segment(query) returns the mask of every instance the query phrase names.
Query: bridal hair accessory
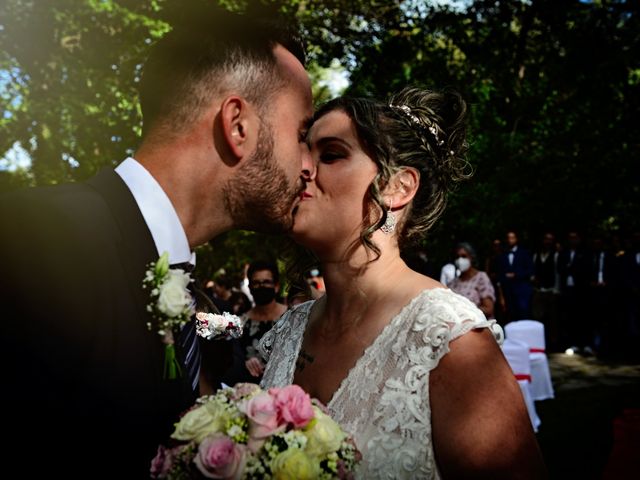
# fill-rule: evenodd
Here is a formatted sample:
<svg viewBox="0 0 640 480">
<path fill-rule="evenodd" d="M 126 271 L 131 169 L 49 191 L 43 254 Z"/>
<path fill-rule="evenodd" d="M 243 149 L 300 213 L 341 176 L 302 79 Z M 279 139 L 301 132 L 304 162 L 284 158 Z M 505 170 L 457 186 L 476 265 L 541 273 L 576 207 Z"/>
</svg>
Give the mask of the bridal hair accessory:
<svg viewBox="0 0 640 480">
<path fill-rule="evenodd" d="M 195 303 L 188 286 L 192 281 L 190 274 L 179 268 L 170 268 L 168 252 L 164 252 L 158 260 L 149 264 L 143 282 L 143 288 L 149 291 L 149 297 L 150 301 L 146 308 L 154 321 L 146 323 L 149 330 L 154 330 L 160 335 L 165 346 L 164 371 L 165 378 L 174 379 L 181 375 L 181 368 L 180 363 L 176 356 L 173 331 L 178 331 L 188 323 L 195 312 Z"/>
<path fill-rule="evenodd" d="M 391 108 L 402 113 L 406 117 L 419 127 L 422 131 L 428 131 L 432 135 L 435 140 L 437 145 L 440 146 L 444 145 L 444 141 L 439 138 L 438 132 L 436 128 L 433 124 L 426 125 L 424 121 L 423 121 L 412 112 L 410 107 L 406 105 L 400 105 L 388 104 Z"/>
<path fill-rule="evenodd" d="M 177 480 L 204 479 L 208 478 L 253 480 L 266 479 L 353 479 L 357 464 L 363 459 L 353 440 L 329 415 L 324 405 L 307 394 L 297 384 L 263 390 L 257 384 L 239 383 L 232 388 L 228 387 L 217 391 L 214 395 L 200 397 L 176 424 L 167 447 L 161 445 L 151 463 L 150 478 Z"/>
<path fill-rule="evenodd" d="M 386 216 L 384 224 L 380 228 L 381 231 L 386 234 L 392 234 L 395 230 L 397 220 L 395 215 L 392 211 L 392 204 L 386 212 Z"/>
</svg>

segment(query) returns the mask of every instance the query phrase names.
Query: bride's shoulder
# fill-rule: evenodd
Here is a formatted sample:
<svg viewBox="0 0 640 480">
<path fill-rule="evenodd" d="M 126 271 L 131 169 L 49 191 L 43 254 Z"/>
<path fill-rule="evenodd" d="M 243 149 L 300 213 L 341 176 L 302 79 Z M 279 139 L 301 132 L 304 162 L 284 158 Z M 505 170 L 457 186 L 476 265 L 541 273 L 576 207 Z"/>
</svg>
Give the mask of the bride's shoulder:
<svg viewBox="0 0 640 480">
<path fill-rule="evenodd" d="M 418 295 L 414 311 L 414 330 L 420 330 L 427 327 L 436 325 L 445 326 L 450 332 L 451 340 L 473 329 L 487 327 L 492 328 L 495 324 L 495 320 L 487 320 L 483 313 L 478 307 L 465 297 L 443 287 L 438 287 L 424 290 Z"/>
</svg>

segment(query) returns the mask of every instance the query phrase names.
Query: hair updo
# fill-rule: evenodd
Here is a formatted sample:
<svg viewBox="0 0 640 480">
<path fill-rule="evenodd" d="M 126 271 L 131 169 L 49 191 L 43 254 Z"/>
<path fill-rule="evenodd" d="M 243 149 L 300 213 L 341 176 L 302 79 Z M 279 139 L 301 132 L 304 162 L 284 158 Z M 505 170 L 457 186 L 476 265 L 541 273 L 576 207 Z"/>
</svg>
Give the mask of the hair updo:
<svg viewBox="0 0 640 480">
<path fill-rule="evenodd" d="M 389 104 L 366 98 L 340 97 L 325 104 L 315 114 L 316 119 L 334 110 L 340 110 L 346 113 L 352 121 L 364 150 L 380 168 L 369 189 L 369 216 L 365 218 L 360 237 L 363 244 L 379 254 L 379 249 L 371 240 L 371 234 L 386 222 L 387 210 L 381 195 L 393 174 L 405 167 L 414 167 L 420 174 L 420 186 L 402 221 L 396 228 L 400 248 L 418 240 L 433 226 L 444 210 L 448 193 L 456 183 L 471 176 L 470 166 L 465 157 L 468 147 L 466 140 L 466 103 L 457 92 L 449 91 L 439 92 L 409 87 L 390 97 Z"/>
</svg>

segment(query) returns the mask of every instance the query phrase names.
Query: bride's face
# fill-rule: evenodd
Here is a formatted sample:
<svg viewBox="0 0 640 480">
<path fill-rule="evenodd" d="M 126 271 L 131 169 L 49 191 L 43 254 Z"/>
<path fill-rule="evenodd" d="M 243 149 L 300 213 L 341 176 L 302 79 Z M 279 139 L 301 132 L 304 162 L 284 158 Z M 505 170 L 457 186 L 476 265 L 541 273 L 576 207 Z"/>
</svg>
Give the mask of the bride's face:
<svg viewBox="0 0 640 480">
<path fill-rule="evenodd" d="M 313 125 L 309 132 L 308 140 L 315 170 L 310 174 L 303 197 L 296 212 L 292 234 L 295 240 L 320 255 L 336 251 L 341 252 L 359 238 L 367 206 L 366 198 L 368 189 L 378 171 L 378 167 L 363 149 L 351 120 L 348 115 L 339 110 L 334 110 L 319 118 Z"/>
</svg>

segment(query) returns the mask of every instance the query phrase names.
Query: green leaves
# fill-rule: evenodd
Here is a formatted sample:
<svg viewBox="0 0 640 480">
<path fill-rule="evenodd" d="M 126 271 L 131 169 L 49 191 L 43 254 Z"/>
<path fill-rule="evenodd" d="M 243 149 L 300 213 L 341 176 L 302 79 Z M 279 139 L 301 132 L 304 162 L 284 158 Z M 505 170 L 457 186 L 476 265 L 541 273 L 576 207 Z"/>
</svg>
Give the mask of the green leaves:
<svg viewBox="0 0 640 480">
<path fill-rule="evenodd" d="M 184 10 L 200 4 L 216 3 L 238 12 L 257 3 L 274 5 L 301 22 L 308 48 L 316 103 L 324 102 L 338 93 L 330 88 L 332 76 L 344 68 L 352 82 L 347 93 L 385 97 L 409 83 L 434 88 L 453 87 L 462 93 L 470 105 L 470 160 L 476 169 L 476 176 L 457 190 L 445 217 L 429 244 L 446 253 L 452 238 L 466 237 L 488 245 L 490 238 L 513 226 L 532 232 L 546 227 L 560 231 L 570 222 L 583 227 L 611 225 L 610 218 L 623 228 L 638 228 L 640 203 L 631 179 L 639 178 L 637 113 L 640 109 L 639 17 L 629 2 L 568 2 L 504 0 L 475 0 L 466 10 L 447 8 L 423 1 L 305 0 L 213 1 L 150 0 L 142 3 L 128 0 L 2 0 L 0 6 L 0 151 L 5 153 L 18 141 L 34 162 L 28 173 L 3 173 L 0 190 L 32 181 L 43 184 L 90 177 L 100 166 L 116 164 L 136 147 L 141 134 L 141 117 L 137 96 L 140 68 L 150 45 L 184 17 Z M 217 260 L 234 269 L 248 255 L 228 242 L 224 247 L 233 250 L 229 261 L 222 253 Z M 238 244 L 252 252 L 264 246 L 249 235 Z"/>
</svg>

